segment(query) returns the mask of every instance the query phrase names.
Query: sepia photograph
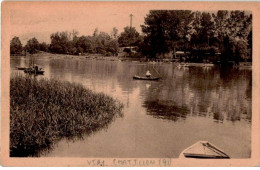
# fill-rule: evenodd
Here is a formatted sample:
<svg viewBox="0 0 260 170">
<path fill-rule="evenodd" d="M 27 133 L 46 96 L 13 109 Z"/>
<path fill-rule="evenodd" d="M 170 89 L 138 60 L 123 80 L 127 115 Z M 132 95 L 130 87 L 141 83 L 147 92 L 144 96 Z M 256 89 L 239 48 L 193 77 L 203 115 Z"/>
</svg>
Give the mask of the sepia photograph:
<svg viewBox="0 0 260 170">
<path fill-rule="evenodd" d="M 255 145 L 259 148 L 259 131 L 254 131 L 259 125 L 259 113 L 254 117 L 253 92 L 254 85 L 258 82 L 253 73 L 253 66 L 259 59 L 253 59 L 253 35 L 258 35 L 254 30 L 254 17 L 259 17 L 259 13 L 253 12 L 258 8 L 248 8 L 254 6 L 247 3 L 244 8 L 228 8 L 218 7 L 213 4 L 194 3 L 194 8 L 185 3 L 135 2 L 3 2 L 2 7 L 2 42 L 7 42 L 2 47 L 2 89 L 1 94 L 2 116 L 2 152 L 8 159 L 25 158 L 39 161 L 53 159 L 53 163 L 48 165 L 67 166 L 72 165 L 70 158 L 74 158 L 84 166 L 173 166 L 180 160 L 182 166 L 191 161 L 205 161 L 252 160 Z M 63 163 L 55 163 L 55 158 L 62 159 Z M 7 148 L 3 151 L 3 142 Z M 41 162 L 34 165 L 45 165 Z"/>
</svg>

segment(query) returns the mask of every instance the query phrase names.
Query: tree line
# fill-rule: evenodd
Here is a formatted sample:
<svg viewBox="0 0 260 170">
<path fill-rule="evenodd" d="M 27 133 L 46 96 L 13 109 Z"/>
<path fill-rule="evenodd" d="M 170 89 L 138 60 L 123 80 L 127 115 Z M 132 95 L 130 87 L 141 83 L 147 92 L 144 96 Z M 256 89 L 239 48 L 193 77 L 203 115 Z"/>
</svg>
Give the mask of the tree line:
<svg viewBox="0 0 260 170">
<path fill-rule="evenodd" d="M 92 36 L 78 36 L 78 32 L 74 30 L 70 32 L 57 32 L 50 35 L 51 44 L 41 43 L 35 38 L 30 39 L 24 47 L 22 45 L 18 37 L 14 37 L 11 41 L 11 45 L 10 49 L 11 55 L 19 54 L 24 50 L 30 53 L 34 53 L 39 50 L 62 54 L 97 53 L 104 55 L 118 55 L 119 47 L 134 46 L 138 47 L 138 51 L 144 56 L 152 58 L 164 57 L 168 53 L 172 51 L 184 51 L 189 60 L 201 62 L 203 59 L 207 59 L 208 55 L 215 56 L 213 55 L 220 54 L 219 60 L 222 62 L 233 61 L 238 62 L 242 60 L 250 60 L 252 53 L 252 14 L 247 11 L 223 11 L 205 12 L 185 10 L 151 10 L 145 18 L 145 23 L 141 25 L 142 33 L 138 33 L 134 27 L 125 27 L 123 32 L 119 35 L 117 28 L 113 28 L 110 34 L 104 32 L 100 32 L 96 28 Z"/>
<path fill-rule="evenodd" d="M 205 12 L 182 10 L 154 10 L 149 12 L 149 13 L 145 19 L 145 23 L 141 26 L 144 34 L 143 53 L 148 56 L 155 58 L 159 55 L 163 55 L 172 50 L 181 50 L 185 52 L 190 51 L 190 59 L 197 60 L 205 59 L 205 54 L 215 55 L 217 53 L 221 54 L 220 57 L 221 62 L 234 61 L 238 62 L 238 61 L 251 58 L 252 52 L 252 14 L 244 11 L 227 11 Z"/>
<path fill-rule="evenodd" d="M 81 53 L 99 53 L 103 55 L 116 55 L 118 51 L 119 46 L 118 41 L 118 29 L 114 28 L 110 35 L 104 32 L 100 32 L 96 28 L 92 36 L 78 36 L 78 33 L 75 29 L 70 32 L 65 31 L 63 32 L 58 32 L 50 34 L 50 40 L 51 40 L 50 44 L 44 43 L 46 42 L 39 43 L 35 37 L 28 40 L 26 45 L 24 47 L 18 37 L 14 37 L 11 41 L 10 46 L 10 51 L 11 55 L 21 55 L 23 51 L 25 51 L 31 54 L 37 53 L 38 51 L 42 51 L 60 54 L 71 54 L 75 55 Z"/>
<path fill-rule="evenodd" d="M 32 54 L 39 52 L 37 51 L 42 51 L 60 54 L 71 54 L 76 55 L 85 53 L 92 54 L 100 54 L 108 56 L 116 56 L 119 51 L 119 46 L 137 46 L 142 40 L 140 35 L 135 28 L 125 27 L 123 32 L 118 36 L 118 29 L 114 27 L 109 35 L 107 32 L 101 32 L 96 28 L 92 36 L 78 36 L 78 31 L 74 30 L 70 32 L 65 31 L 61 32 L 51 33 L 50 38 L 51 42 L 48 44 L 44 42 L 40 43 L 38 41 L 35 37 L 28 40 L 25 46 L 23 46 L 19 38 L 19 37 L 14 36 L 10 43 L 10 55 L 21 55 L 23 51 Z"/>
</svg>

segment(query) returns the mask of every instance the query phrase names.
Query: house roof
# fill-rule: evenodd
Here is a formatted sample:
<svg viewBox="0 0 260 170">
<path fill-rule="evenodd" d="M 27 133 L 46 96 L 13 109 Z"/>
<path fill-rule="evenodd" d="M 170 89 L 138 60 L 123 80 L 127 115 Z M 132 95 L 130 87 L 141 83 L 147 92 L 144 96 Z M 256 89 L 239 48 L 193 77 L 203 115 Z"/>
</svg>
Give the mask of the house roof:
<svg viewBox="0 0 260 170">
<path fill-rule="evenodd" d="M 184 52 L 182 51 L 176 51 L 176 54 L 184 54 Z"/>
</svg>

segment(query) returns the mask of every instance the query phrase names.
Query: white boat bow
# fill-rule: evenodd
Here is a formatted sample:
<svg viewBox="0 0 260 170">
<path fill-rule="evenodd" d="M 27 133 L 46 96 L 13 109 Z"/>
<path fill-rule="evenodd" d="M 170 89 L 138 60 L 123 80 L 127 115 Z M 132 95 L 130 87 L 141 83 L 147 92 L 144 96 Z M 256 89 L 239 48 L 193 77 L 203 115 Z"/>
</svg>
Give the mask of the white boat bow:
<svg viewBox="0 0 260 170">
<path fill-rule="evenodd" d="M 223 151 L 207 141 L 198 141 L 198 142 L 187 148 L 180 153 L 179 158 L 187 158 L 204 159 L 229 159 L 230 157 Z"/>
</svg>

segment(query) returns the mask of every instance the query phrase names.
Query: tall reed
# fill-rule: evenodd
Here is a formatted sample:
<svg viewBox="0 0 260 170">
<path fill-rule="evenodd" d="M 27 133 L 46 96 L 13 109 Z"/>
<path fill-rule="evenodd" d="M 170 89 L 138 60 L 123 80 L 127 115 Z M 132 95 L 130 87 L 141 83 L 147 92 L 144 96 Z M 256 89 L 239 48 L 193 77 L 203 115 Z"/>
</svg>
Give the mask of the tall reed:
<svg viewBox="0 0 260 170">
<path fill-rule="evenodd" d="M 79 84 L 64 82 L 52 79 L 41 79 L 37 80 L 36 78 L 16 74 L 11 75 L 10 88 L 10 156 L 16 157 L 37 156 L 44 150 L 50 148 L 54 142 L 64 137 L 72 138 L 76 136 L 80 137 L 84 134 L 93 132 L 101 128 L 105 127 L 118 116 L 122 116 L 122 111 L 123 105 L 118 101 L 102 93 L 95 93 Z"/>
</svg>

